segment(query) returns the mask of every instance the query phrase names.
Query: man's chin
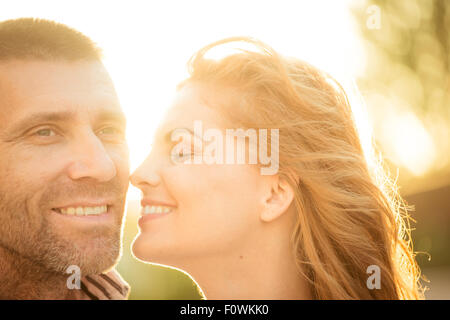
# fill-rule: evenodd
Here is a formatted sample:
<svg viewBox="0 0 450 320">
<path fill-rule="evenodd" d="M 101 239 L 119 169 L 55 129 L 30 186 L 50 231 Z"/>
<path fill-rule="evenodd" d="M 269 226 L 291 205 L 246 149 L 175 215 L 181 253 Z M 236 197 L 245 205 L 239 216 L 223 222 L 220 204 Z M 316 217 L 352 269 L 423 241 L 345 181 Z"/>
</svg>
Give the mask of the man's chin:
<svg viewBox="0 0 450 320">
<path fill-rule="evenodd" d="M 70 218 L 56 213 L 52 213 L 45 218 L 40 230 L 37 234 L 31 252 L 34 252 L 34 258 L 42 264 L 47 269 L 54 272 L 65 273 L 70 266 L 76 266 L 81 269 L 82 275 L 97 274 L 108 270 L 117 263 L 121 250 L 121 223 L 116 218 L 104 217 L 96 222 L 88 218 Z"/>
<path fill-rule="evenodd" d="M 52 241 L 43 241 L 36 248 L 36 252 L 42 253 L 36 258 L 43 263 L 45 268 L 51 271 L 59 273 L 66 273 L 69 266 L 77 266 L 81 271 L 83 275 L 98 274 L 107 271 L 116 264 L 120 256 L 121 251 L 120 238 L 119 234 L 115 235 L 110 234 L 103 236 L 99 235 L 72 240 L 64 239 L 47 234 L 45 238 Z"/>
<path fill-rule="evenodd" d="M 72 265 L 78 265 L 81 270 L 83 275 L 99 274 L 107 271 L 113 267 L 117 263 L 120 256 L 121 251 L 120 242 L 118 241 L 114 243 L 107 242 L 88 246 L 81 252 L 77 254 L 78 258 L 77 261 L 73 261 Z"/>
</svg>

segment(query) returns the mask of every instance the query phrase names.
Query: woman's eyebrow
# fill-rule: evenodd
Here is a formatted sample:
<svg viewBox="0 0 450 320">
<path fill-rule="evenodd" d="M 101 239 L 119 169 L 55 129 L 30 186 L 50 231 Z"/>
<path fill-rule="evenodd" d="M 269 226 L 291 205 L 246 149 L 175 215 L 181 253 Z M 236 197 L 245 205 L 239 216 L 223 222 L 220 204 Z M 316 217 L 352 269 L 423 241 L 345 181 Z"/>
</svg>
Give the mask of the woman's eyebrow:
<svg viewBox="0 0 450 320">
<path fill-rule="evenodd" d="M 204 142 L 203 137 L 196 135 L 192 129 L 185 127 L 178 127 L 180 128 L 175 128 L 168 131 L 164 134 L 164 141 L 168 142 L 166 143 L 172 143 L 176 141 L 172 140 L 172 133 L 176 130 L 184 130 L 188 131 L 190 135 Z"/>
</svg>

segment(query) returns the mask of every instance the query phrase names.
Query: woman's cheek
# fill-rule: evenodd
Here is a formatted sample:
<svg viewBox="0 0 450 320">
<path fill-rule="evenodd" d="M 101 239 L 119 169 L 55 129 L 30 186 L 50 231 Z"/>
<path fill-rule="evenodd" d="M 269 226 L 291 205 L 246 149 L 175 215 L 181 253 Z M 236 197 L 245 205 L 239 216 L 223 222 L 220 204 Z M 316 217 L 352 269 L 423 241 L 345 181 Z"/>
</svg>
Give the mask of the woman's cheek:
<svg viewBox="0 0 450 320">
<path fill-rule="evenodd" d="M 254 211 L 256 207 L 255 203 L 257 198 L 255 185 L 256 181 L 252 167 L 243 165 L 206 165 L 186 164 L 176 166 L 165 172 L 164 178 L 169 194 L 175 201 L 179 207 L 181 215 L 193 220 L 198 214 L 203 221 L 214 219 L 214 220 L 227 219 L 236 216 L 244 221 L 246 212 Z"/>
</svg>

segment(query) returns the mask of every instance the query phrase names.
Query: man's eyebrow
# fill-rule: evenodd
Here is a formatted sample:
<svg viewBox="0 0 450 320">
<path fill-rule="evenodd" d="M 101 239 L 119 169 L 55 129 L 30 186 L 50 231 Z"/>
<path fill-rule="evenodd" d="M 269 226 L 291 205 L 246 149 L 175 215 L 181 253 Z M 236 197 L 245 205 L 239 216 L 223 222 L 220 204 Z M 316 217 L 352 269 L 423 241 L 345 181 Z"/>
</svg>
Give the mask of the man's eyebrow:
<svg viewBox="0 0 450 320">
<path fill-rule="evenodd" d="M 42 112 L 31 114 L 21 120 L 13 126 L 9 131 L 14 132 L 30 128 L 37 125 L 47 122 L 62 122 L 72 120 L 75 116 L 75 112 L 69 111 L 60 111 L 56 112 Z"/>
<path fill-rule="evenodd" d="M 16 133 L 33 127 L 48 122 L 64 122 L 73 121 L 76 117 L 76 111 L 50 111 L 48 112 L 40 112 L 31 114 L 27 116 L 14 125 L 8 131 L 12 133 Z M 101 111 L 96 120 L 99 121 L 110 121 L 117 122 L 126 127 L 126 119 L 125 115 L 121 112 L 111 111 Z"/>
<path fill-rule="evenodd" d="M 117 111 L 101 111 L 99 115 L 97 116 L 96 120 L 99 121 L 108 121 L 117 122 L 123 125 L 124 126 L 126 126 L 127 120 L 126 122 L 126 118 L 123 112 Z"/>
</svg>

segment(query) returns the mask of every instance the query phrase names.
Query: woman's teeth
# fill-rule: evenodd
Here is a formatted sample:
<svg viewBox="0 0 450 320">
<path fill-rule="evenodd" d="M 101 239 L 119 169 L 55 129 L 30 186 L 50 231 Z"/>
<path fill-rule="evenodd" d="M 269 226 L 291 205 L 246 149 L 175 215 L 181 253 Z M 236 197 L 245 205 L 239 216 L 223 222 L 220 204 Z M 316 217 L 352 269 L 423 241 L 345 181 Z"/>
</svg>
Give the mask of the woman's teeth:
<svg viewBox="0 0 450 320">
<path fill-rule="evenodd" d="M 59 209 L 56 211 L 64 215 L 68 215 L 85 216 L 99 215 L 103 214 L 107 212 L 107 205 L 103 205 L 105 206 L 82 207 L 71 207 Z"/>
<path fill-rule="evenodd" d="M 164 206 L 144 206 L 142 210 L 143 214 L 157 214 L 170 213 L 172 210 L 172 208 Z"/>
</svg>

